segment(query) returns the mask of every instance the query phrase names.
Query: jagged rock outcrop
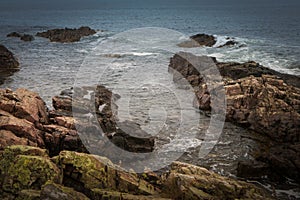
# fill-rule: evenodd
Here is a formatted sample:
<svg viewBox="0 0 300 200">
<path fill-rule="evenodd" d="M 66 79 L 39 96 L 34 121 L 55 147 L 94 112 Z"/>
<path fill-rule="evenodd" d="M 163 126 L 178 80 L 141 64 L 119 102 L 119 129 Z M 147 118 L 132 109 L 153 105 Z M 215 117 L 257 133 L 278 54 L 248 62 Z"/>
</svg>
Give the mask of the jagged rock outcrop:
<svg viewBox="0 0 300 200">
<path fill-rule="evenodd" d="M 300 170 L 299 149 L 290 147 L 294 146 L 298 147 L 300 140 L 300 77 L 289 75 L 279 73 L 264 67 L 255 62 L 239 63 L 219 63 L 213 57 L 211 60 L 212 66 L 218 69 L 223 79 L 227 102 L 226 113 L 226 119 L 229 121 L 267 136 L 272 140 L 264 142 L 271 147 L 263 152 L 258 152 L 256 156 L 257 160 L 262 160 L 271 171 L 281 176 L 287 176 L 300 181 Z M 180 76 L 174 73 L 174 82 L 180 82 L 182 78 L 188 80 L 196 92 L 197 99 L 194 103 L 199 109 L 210 112 L 212 107 L 211 102 L 211 95 L 206 80 L 214 80 L 215 74 L 201 74 L 201 70 L 197 70 L 186 58 L 194 59 L 198 62 L 205 61 L 208 57 L 197 57 L 188 53 L 180 53 L 171 58 L 169 68 L 179 72 Z M 214 94 L 216 92 L 219 84 L 211 82 Z M 218 109 L 217 103 L 213 108 Z M 277 169 L 285 169 L 280 171 Z"/>
<path fill-rule="evenodd" d="M 11 51 L 10 51 L 4 46 L 0 44 L 0 84 L 3 84 L 4 80 L 15 72 L 19 71 L 19 63 Z"/>
<path fill-rule="evenodd" d="M 66 29 L 55 29 L 49 30 L 45 32 L 40 32 L 35 35 L 37 36 L 47 38 L 52 42 L 55 42 L 68 43 L 80 41 L 80 40 L 82 37 L 92 35 L 96 33 L 97 32 L 89 27 L 81 27 L 77 29 L 64 28 Z"/>
<path fill-rule="evenodd" d="M 114 165 L 108 158 L 81 153 L 66 151 L 61 152 L 59 155 L 50 159 L 45 150 L 34 147 L 22 146 L 10 146 L 0 153 L 0 186 L 0 197 L 3 199 L 51 199 L 55 200 L 62 199 L 140 199 L 149 199 L 273 199 L 270 195 L 263 190 L 251 184 L 244 182 L 222 177 L 205 169 L 184 163 L 176 162 L 171 165 L 171 171 L 159 174 L 152 172 L 146 172 L 142 174 L 137 174 L 134 172 L 126 172 L 120 166 Z"/>
</svg>

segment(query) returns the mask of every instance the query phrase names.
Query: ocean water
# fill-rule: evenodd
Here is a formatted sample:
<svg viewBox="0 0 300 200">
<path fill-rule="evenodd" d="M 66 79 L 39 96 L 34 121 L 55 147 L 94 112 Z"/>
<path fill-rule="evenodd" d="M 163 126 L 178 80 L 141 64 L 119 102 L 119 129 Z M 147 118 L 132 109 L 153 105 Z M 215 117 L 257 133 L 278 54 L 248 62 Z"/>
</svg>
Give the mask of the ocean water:
<svg viewBox="0 0 300 200">
<path fill-rule="evenodd" d="M 149 133 L 160 137 L 159 145 L 163 145 L 175 137 L 179 118 L 184 125 L 181 131 L 189 135 L 197 135 L 190 140 L 176 140 L 177 144 L 170 147 L 166 145 L 166 151 L 186 150 L 186 147 L 195 148 L 203 142 L 203 138 L 197 134 L 210 125 L 208 119 L 196 113 L 191 104 L 193 94 L 188 91 L 183 91 L 175 87 L 168 71 L 169 58 L 178 51 L 190 51 L 197 54 L 214 56 L 220 61 L 230 61 L 243 62 L 253 60 L 267 67 L 289 74 L 300 75 L 300 21 L 299 6 L 271 4 L 240 6 L 242 5 L 222 5 L 151 8 L 125 8 L 70 10 L 12 10 L 0 12 L 0 43 L 8 47 L 16 56 L 21 64 L 21 70 L 9 78 L 0 87 L 16 89 L 22 87 L 38 92 L 51 109 L 51 98 L 64 90 L 76 85 L 91 85 L 97 83 L 103 84 L 122 96 L 118 103 L 119 107 L 119 117 L 123 120 L 129 119 L 137 122 Z M 213 159 L 199 159 L 191 156 L 188 161 L 198 164 L 206 163 L 208 167 L 221 174 L 234 176 L 233 172 L 238 160 L 248 156 L 249 147 L 240 141 L 245 131 L 226 123 L 222 138 L 214 152 Z M 94 29 L 99 30 L 95 35 L 83 38 L 80 42 L 70 44 L 50 43 L 47 39 L 37 37 L 31 42 L 23 42 L 16 38 L 6 38 L 7 34 L 13 31 L 32 34 L 54 28 L 61 28 L 68 27 L 73 28 L 81 26 L 89 26 Z M 233 47 L 218 48 L 214 47 L 209 48 L 183 49 L 175 46 L 189 36 L 197 33 L 205 33 L 214 35 L 218 38 L 217 45 L 223 45 L 229 36 L 240 44 Z M 292 191 L 293 196 L 300 197 L 300 190 Z M 285 190 L 279 193 L 290 193 Z M 247 140 L 246 144 L 252 143 Z"/>
</svg>

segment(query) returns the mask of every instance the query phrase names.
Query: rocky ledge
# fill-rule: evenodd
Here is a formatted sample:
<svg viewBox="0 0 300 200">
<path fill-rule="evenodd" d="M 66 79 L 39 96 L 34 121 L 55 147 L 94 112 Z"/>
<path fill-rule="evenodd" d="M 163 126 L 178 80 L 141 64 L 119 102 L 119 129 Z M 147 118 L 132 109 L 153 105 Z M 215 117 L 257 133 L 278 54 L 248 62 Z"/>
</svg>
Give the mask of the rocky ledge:
<svg viewBox="0 0 300 200">
<path fill-rule="evenodd" d="M 141 174 L 123 171 L 121 167 L 114 164 L 107 158 L 93 155 L 68 151 L 63 151 L 58 155 L 54 157 L 49 157 L 46 150 L 35 147 L 23 146 L 8 146 L 0 153 L 0 169 L 1 173 L 0 180 L 0 197 L 3 199 L 50 199 L 54 200 L 69 199 L 87 200 L 88 199 L 126 199 L 130 200 L 139 199 L 233 199 L 273 199 L 265 191 L 252 184 L 223 177 L 213 173 L 203 168 L 183 163 L 177 162 L 172 163 L 168 172 L 158 173 L 147 171 Z"/>
<path fill-rule="evenodd" d="M 64 28 L 66 29 L 55 29 L 49 30 L 45 32 L 40 32 L 36 34 L 36 36 L 50 39 L 51 42 L 55 42 L 68 43 L 80 41 L 80 40 L 82 37 L 92 35 L 96 33 L 97 32 L 89 27 L 81 27 L 77 29 Z"/>
<path fill-rule="evenodd" d="M 11 51 L 10 51 L 4 46 L 0 44 L 0 84 L 3 84 L 4 80 L 8 77 L 11 76 L 14 72 L 19 71 L 19 63 Z"/>
<path fill-rule="evenodd" d="M 211 100 L 212 93 L 217 101 L 224 101 L 218 98 L 218 92 L 221 88 L 220 83 L 216 82 L 216 74 L 209 73 L 209 70 L 206 66 L 215 66 L 219 71 L 223 81 L 227 101 L 226 112 L 226 120 L 243 127 L 263 135 L 267 136 L 270 140 L 263 141 L 265 150 L 256 152 L 255 156 L 257 163 L 242 163 L 239 170 L 241 174 L 244 170 L 251 171 L 256 171 L 260 169 L 265 171 L 272 172 L 272 176 L 278 178 L 287 176 L 293 179 L 300 181 L 300 90 L 300 77 L 280 73 L 262 66 L 255 62 L 239 63 L 223 63 L 219 62 L 214 58 L 195 56 L 189 53 L 182 52 L 175 55 L 171 59 L 169 67 L 170 71 L 174 70 L 180 73 L 173 73 L 174 82 L 180 83 L 184 79 L 189 81 L 196 93 L 195 106 L 206 113 L 210 113 L 212 108 L 218 112 L 218 103 L 212 105 Z M 196 68 L 192 63 L 200 64 Z M 208 84 L 210 84 L 211 89 L 209 90 Z M 207 73 L 200 73 L 206 71 Z"/>
</svg>

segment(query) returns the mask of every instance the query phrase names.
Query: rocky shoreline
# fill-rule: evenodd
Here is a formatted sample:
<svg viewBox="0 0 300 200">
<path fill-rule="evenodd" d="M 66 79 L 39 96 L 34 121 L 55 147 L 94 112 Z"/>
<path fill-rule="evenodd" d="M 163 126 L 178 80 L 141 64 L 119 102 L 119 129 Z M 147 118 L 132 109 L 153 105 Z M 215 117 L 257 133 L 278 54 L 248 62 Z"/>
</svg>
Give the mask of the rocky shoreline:
<svg viewBox="0 0 300 200">
<path fill-rule="evenodd" d="M 59 199 L 63 196 L 67 199 L 72 199 L 76 193 L 76 199 L 113 199 L 117 198 L 128 199 L 246 199 L 272 199 L 268 192 L 254 185 L 244 182 L 222 177 L 205 169 L 188 164 L 175 162 L 170 166 L 168 171 L 158 173 L 147 171 L 143 174 L 129 173 L 122 171 L 120 167 L 103 157 L 94 156 L 90 155 L 82 144 L 75 127 L 74 120 L 71 110 L 73 107 L 73 112 L 84 112 L 84 108 L 79 110 L 70 104 L 72 100 L 69 96 L 57 96 L 53 98 L 54 110 L 49 111 L 40 97 L 35 93 L 22 88 L 15 91 L 6 89 L 0 89 L 0 139 L 1 155 L 0 159 L 1 165 L 1 197 L 5 199 Z M 144 139 L 129 136 L 116 126 L 115 112 L 110 108 L 114 106 L 110 98 L 118 98 L 103 86 L 98 86 L 94 88 L 87 87 L 82 89 L 82 94 L 87 94 L 86 89 L 95 89 L 98 105 L 108 105 L 98 116 L 98 121 L 112 143 L 126 150 L 136 152 L 147 152 L 153 150 L 154 140 L 151 136 Z M 141 133 L 138 126 L 128 122 L 124 126 L 133 131 Z M 83 124 L 83 128 L 89 128 L 89 124 Z M 80 108 L 83 108 L 84 101 L 80 103 Z"/>
<path fill-rule="evenodd" d="M 139 124 L 130 121 L 120 122 L 118 118 L 118 108 L 115 102 L 120 96 L 113 93 L 103 86 L 99 86 L 66 89 L 59 95 L 52 98 L 54 110 L 49 110 L 42 99 L 37 93 L 21 88 L 14 91 L 7 89 L 0 89 L 0 194 L 1 199 L 273 199 L 277 198 L 271 192 L 252 184 L 236 179 L 223 177 L 198 166 L 176 161 L 162 171 L 154 172 L 149 169 L 142 173 L 123 171 L 121 163 L 125 156 L 114 151 L 111 144 L 128 152 L 143 154 L 154 151 L 156 138 L 143 131 Z M 300 77 L 284 74 L 262 66 L 256 62 L 238 63 L 222 63 L 213 58 L 196 56 L 189 53 L 179 52 L 170 59 L 169 72 L 176 71 L 180 74 L 173 73 L 174 82 L 180 84 L 183 79 L 187 80 L 193 88 L 197 97 L 194 101 L 194 106 L 206 115 L 210 116 L 213 108 L 218 110 L 218 105 L 212 105 L 211 97 L 217 94 L 220 88 L 218 83 L 209 81 L 214 79 L 215 73 L 208 77 L 188 61 L 193 60 L 199 63 L 211 60 L 221 74 L 227 101 L 226 108 L 226 121 L 242 128 L 256 135 L 261 135 L 255 142 L 259 148 L 252 152 L 249 159 L 239 161 L 236 176 L 245 180 L 259 180 L 266 177 L 272 181 L 283 182 L 291 179 L 300 184 Z M 66 43 L 79 41 L 82 37 L 97 33 L 88 27 L 82 27 L 78 29 L 55 29 L 40 33 L 35 36 L 48 38 L 52 42 Z M 18 69 L 19 62 L 8 49 L 0 45 L 0 65 L 1 75 L 0 83 Z M 191 35 L 191 40 L 177 45 L 186 48 L 204 46 L 213 47 L 216 43 L 216 37 L 204 34 Z M 236 41 L 230 41 L 221 47 L 236 45 Z M 11 33 L 7 37 L 23 37 L 18 33 Z M 112 160 L 105 158 L 111 154 L 116 154 Z M 90 150 L 98 155 L 90 155 Z M 85 116 L 79 120 L 76 116 Z M 94 103 L 89 103 L 92 97 Z M 208 84 L 214 86 L 209 89 Z"/>
</svg>

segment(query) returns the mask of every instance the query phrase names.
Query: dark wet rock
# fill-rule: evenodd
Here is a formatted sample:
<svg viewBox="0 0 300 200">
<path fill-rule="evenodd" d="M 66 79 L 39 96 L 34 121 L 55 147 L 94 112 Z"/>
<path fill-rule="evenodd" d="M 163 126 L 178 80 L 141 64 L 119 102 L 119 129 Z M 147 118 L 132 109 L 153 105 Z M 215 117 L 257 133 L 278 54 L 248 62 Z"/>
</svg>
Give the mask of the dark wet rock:
<svg viewBox="0 0 300 200">
<path fill-rule="evenodd" d="M 11 51 L 10 51 L 4 46 L 0 44 L 0 84 L 3 84 L 4 80 L 15 72 L 19 71 L 19 63 Z"/>
<path fill-rule="evenodd" d="M 139 152 L 143 153 L 152 152 L 154 149 L 155 142 L 155 138 L 151 135 L 141 129 L 140 125 L 130 121 L 126 121 L 122 122 L 118 122 L 117 125 L 116 133 L 113 134 L 109 134 L 109 137 L 114 144 L 125 149 L 130 152 Z"/>
<path fill-rule="evenodd" d="M 238 42 L 231 40 L 228 41 L 224 44 L 219 46 L 218 48 L 220 48 L 230 46 L 234 46 L 238 44 Z"/>
<path fill-rule="evenodd" d="M 40 32 L 35 35 L 41 37 L 42 37 L 50 39 L 51 42 L 55 42 L 68 43 L 80 41 L 80 40 L 82 37 L 92 35 L 96 33 L 96 31 L 88 27 L 81 27 L 78 29 L 72 29 L 68 28 L 62 29 L 55 29 L 49 30 L 45 32 Z"/>
<path fill-rule="evenodd" d="M 283 74 L 264 67 L 255 62 L 239 63 L 219 63 L 215 59 L 211 59 L 212 66 L 218 69 L 223 79 L 227 102 L 226 120 L 231 122 L 240 126 L 247 128 L 271 138 L 263 142 L 269 147 L 264 151 L 259 152 L 254 156 L 258 160 L 268 165 L 261 166 L 257 166 L 250 163 L 241 164 L 240 169 L 240 174 L 244 174 L 245 168 L 250 167 L 248 176 L 251 172 L 267 166 L 269 175 L 282 177 L 287 176 L 293 179 L 299 179 L 299 149 L 296 148 L 292 150 L 286 146 L 298 146 L 300 139 L 300 88 L 299 90 L 300 77 Z M 193 59 L 200 63 L 207 61 L 207 57 L 197 57 L 187 53 L 179 53 L 172 58 L 169 67 L 169 71 L 176 70 L 180 75 L 173 73 L 173 78 L 176 83 L 181 83 L 182 79 L 186 79 L 194 87 L 197 98 L 194 103 L 198 108 L 206 112 L 211 112 L 211 92 L 208 90 L 207 79 L 215 92 L 219 85 L 213 81 L 215 74 L 200 74 L 201 70 L 196 70 L 194 66 L 184 58 Z M 218 103 L 213 107 L 218 111 Z M 275 169 L 283 169 L 279 171 Z"/>
<path fill-rule="evenodd" d="M 215 45 L 216 43 L 216 38 L 214 36 L 205 34 L 197 34 L 192 36 L 191 36 L 189 41 L 185 41 L 177 45 L 180 47 L 189 48 L 204 46 L 211 47 Z"/>
<path fill-rule="evenodd" d="M 261 162 L 253 160 L 248 160 L 250 161 L 242 161 L 238 163 L 237 171 L 237 175 L 238 177 L 255 179 L 259 179 L 263 177 L 264 176 L 268 176 L 272 175 L 270 172 L 269 168 L 270 168 L 268 164 L 264 162 Z"/>
<path fill-rule="evenodd" d="M 22 41 L 30 42 L 28 41 L 33 41 L 34 40 L 34 36 L 27 34 L 22 35 L 20 38 Z"/>
<path fill-rule="evenodd" d="M 20 33 L 14 32 L 10 32 L 12 33 L 7 34 L 7 37 L 16 37 L 20 38 L 22 35 Z"/>
<path fill-rule="evenodd" d="M 33 36 L 29 34 L 21 34 L 17 32 L 13 32 L 11 33 L 10 33 L 6 36 L 9 37 L 15 37 L 20 38 L 20 40 L 24 41 L 29 42 L 34 40 L 34 36 Z"/>
</svg>

